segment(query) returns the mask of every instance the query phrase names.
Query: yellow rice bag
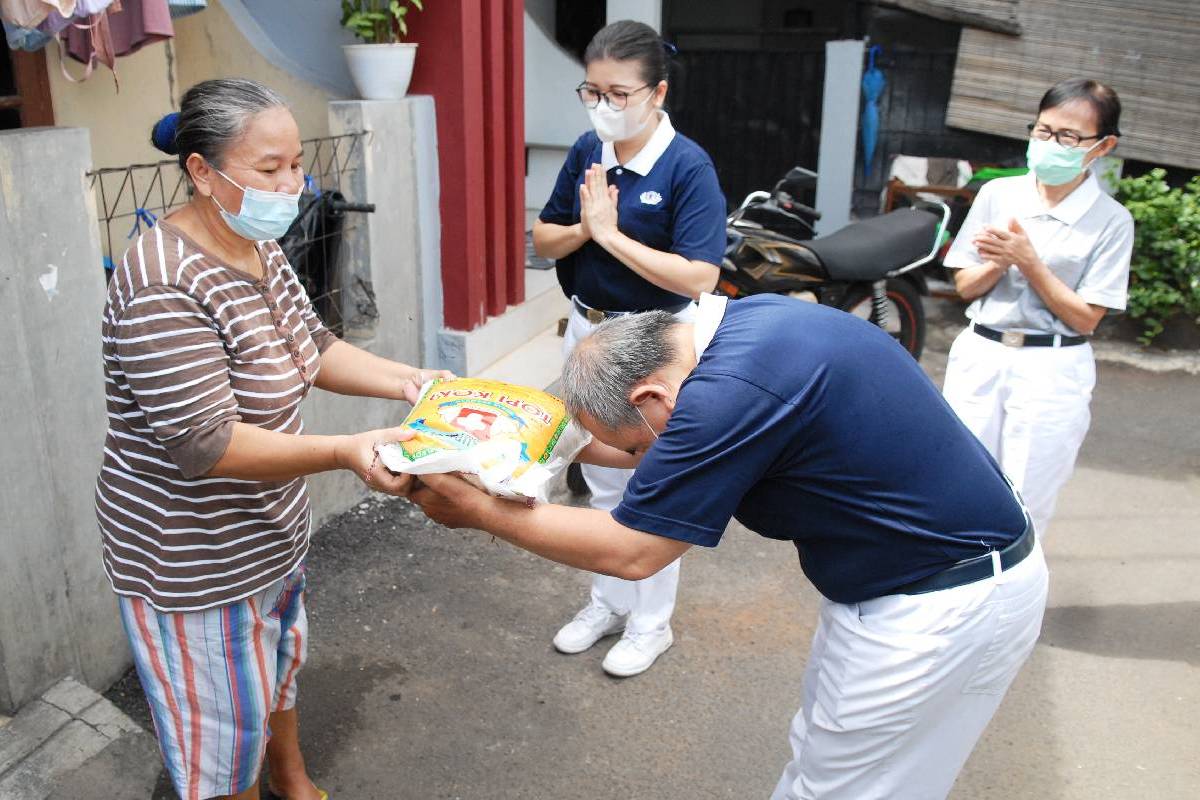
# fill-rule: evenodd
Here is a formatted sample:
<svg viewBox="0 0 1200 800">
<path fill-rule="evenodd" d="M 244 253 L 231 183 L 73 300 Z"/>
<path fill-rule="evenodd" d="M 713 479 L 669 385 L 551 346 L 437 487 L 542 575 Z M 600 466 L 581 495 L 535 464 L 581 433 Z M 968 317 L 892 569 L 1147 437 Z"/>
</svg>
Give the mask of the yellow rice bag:
<svg viewBox="0 0 1200 800">
<path fill-rule="evenodd" d="M 518 499 L 532 498 L 545 501 L 549 483 L 591 440 L 591 435 L 569 416 L 562 401 L 546 392 L 496 381 L 468 378 L 438 379 L 424 385 L 419 399 L 403 424 L 417 433 L 413 439 L 380 447 L 381 462 L 394 473 L 421 474 L 458 472 L 476 476 L 482 488 L 497 496 Z"/>
</svg>

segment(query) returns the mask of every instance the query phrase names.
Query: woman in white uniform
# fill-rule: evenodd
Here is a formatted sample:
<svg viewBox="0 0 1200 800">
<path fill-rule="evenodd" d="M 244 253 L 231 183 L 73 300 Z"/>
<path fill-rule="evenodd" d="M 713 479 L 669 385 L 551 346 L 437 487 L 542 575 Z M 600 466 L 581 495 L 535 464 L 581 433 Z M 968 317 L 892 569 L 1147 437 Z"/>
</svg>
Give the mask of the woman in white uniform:
<svg viewBox="0 0 1200 800">
<path fill-rule="evenodd" d="M 567 353 L 603 319 L 659 308 L 690 321 L 698 295 L 714 288 L 725 246 L 725 204 L 711 159 L 698 145 L 675 131 L 662 108 L 668 89 L 666 46 L 652 27 L 623 20 L 598 31 L 585 52 L 586 77 L 576 90 L 596 130 L 583 133 L 568 153 L 551 196 L 533 228 L 534 248 L 540 256 L 556 259 L 559 281 L 574 307 L 564 342 Z M 623 633 L 602 663 L 606 673 L 625 677 L 645 671 L 674 642 L 670 622 L 675 602 L 679 560 L 641 582 L 595 575 L 589 603 L 555 635 L 554 646 L 562 653 L 583 653 L 608 634 Z M 611 511 L 620 501 L 632 471 L 583 466 L 594 508 Z"/>
<path fill-rule="evenodd" d="M 1089 405 L 1095 381 L 1094 356 L 1088 339 L 1107 312 L 1125 310 L 1134 225 L 1128 210 L 1102 191 L 1090 167 L 1118 145 L 1120 102 L 1112 88 L 1091 79 L 1070 79 L 1054 85 L 1042 98 L 1037 119 L 1029 125 L 1028 175 L 994 180 L 983 186 L 944 263 L 955 270 L 956 287 L 964 299 L 974 300 L 966 313 L 972 323 L 959 335 L 951 349 L 944 388 L 945 398 L 1001 465 L 1025 498 L 1038 537 L 1045 537 L 1059 491 L 1070 475 L 1090 422 Z"/>
</svg>

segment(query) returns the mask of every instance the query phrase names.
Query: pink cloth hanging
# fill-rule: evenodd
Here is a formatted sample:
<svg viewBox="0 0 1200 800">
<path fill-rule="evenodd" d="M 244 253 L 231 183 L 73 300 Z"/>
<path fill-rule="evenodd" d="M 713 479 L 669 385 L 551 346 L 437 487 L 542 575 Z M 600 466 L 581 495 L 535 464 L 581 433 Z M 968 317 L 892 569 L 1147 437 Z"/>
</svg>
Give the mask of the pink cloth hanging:
<svg viewBox="0 0 1200 800">
<path fill-rule="evenodd" d="M 167 0 L 121 0 L 120 11 L 115 11 L 116 3 L 99 16 L 106 16 L 113 58 L 125 56 L 134 53 L 147 44 L 173 38 L 174 32 Z M 93 62 L 93 56 L 98 53 L 97 40 L 101 34 L 100 28 L 82 28 L 74 26 L 66 32 L 67 50 L 71 57 L 80 63 L 89 64 Z"/>
</svg>

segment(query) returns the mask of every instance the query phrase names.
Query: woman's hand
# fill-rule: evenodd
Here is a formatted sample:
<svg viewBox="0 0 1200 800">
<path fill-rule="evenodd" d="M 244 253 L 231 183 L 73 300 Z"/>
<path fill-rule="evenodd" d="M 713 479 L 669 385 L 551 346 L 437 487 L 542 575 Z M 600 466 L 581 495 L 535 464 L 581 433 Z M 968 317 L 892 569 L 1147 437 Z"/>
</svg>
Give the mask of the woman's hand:
<svg viewBox="0 0 1200 800">
<path fill-rule="evenodd" d="M 1015 265 L 1023 272 L 1039 262 L 1038 255 L 1022 226 L 1014 218 L 1009 221 L 1007 229 L 1002 227 L 987 225 L 974 237 L 973 242 L 981 257 L 986 261 L 992 261 L 1003 266 Z"/>
<path fill-rule="evenodd" d="M 409 496 L 431 520 L 450 528 L 483 528 L 484 513 L 489 502 L 506 502 L 496 500 L 456 475 L 446 474 L 422 475 L 416 487 Z"/>
<path fill-rule="evenodd" d="M 584 182 L 580 185 L 581 225 L 582 231 L 599 244 L 607 248 L 605 242 L 618 233 L 618 188 L 607 184 L 606 173 L 602 165 L 593 164 L 586 173 Z"/>
<path fill-rule="evenodd" d="M 337 448 L 336 457 L 339 467 L 353 471 L 370 489 L 392 495 L 405 497 L 409 495 L 413 485 L 413 476 L 405 474 L 394 475 L 379 461 L 378 447 L 384 444 L 407 441 L 416 434 L 409 428 L 397 427 L 370 431 L 344 437 Z"/>
<path fill-rule="evenodd" d="M 451 381 L 457 377 L 454 373 L 446 370 L 424 369 L 415 368 L 405 381 L 403 387 L 403 397 L 409 403 L 415 405 L 420 396 L 421 389 L 426 382 L 439 378 Z"/>
</svg>

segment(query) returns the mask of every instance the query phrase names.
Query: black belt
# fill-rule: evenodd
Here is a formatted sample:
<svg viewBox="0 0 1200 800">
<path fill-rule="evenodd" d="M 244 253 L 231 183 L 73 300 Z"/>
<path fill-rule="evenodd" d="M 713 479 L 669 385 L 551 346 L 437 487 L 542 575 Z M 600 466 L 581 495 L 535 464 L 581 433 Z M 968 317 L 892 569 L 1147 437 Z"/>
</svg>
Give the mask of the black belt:
<svg viewBox="0 0 1200 800">
<path fill-rule="evenodd" d="M 593 324 L 598 324 L 608 319 L 655 310 L 661 310 L 672 314 L 676 314 L 682 311 L 690 305 L 690 301 L 679 304 L 658 309 L 645 309 L 637 311 L 608 311 L 589 307 L 577 298 L 573 297 L 572 302 L 576 310 Z"/>
<path fill-rule="evenodd" d="M 888 594 L 903 594 L 907 595 L 920 594 L 952 588 L 972 583 L 992 577 L 994 573 L 991 552 L 985 555 L 964 560 L 942 571 L 930 576 L 904 585 L 888 592 Z M 999 552 L 1002 571 L 1007 571 L 1022 561 L 1033 549 L 1035 542 L 1033 527 L 1029 524 L 1023 534 L 1016 540 Z"/>
<path fill-rule="evenodd" d="M 1089 340 L 1084 336 L 1069 336 L 1057 334 L 1030 334 L 1013 331 L 1001 331 L 977 324 L 973 324 L 972 328 L 975 333 L 987 339 L 1013 347 L 1022 347 L 1073 346 L 1083 344 Z"/>
</svg>

